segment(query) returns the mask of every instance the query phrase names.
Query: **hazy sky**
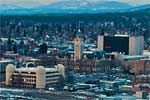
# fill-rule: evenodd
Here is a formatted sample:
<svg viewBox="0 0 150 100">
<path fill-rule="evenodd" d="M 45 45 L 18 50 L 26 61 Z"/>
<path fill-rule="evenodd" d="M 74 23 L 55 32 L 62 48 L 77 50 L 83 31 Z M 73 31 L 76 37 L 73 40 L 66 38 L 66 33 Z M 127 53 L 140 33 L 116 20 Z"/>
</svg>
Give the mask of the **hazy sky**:
<svg viewBox="0 0 150 100">
<path fill-rule="evenodd" d="M 38 6 L 48 4 L 53 2 L 62 1 L 67 1 L 65 0 L 0 0 L 0 4 L 11 4 L 9 3 L 21 6 L 30 7 Z M 133 5 L 139 5 L 146 4 L 150 4 L 150 0 L 87 0 L 92 2 L 101 1 L 118 1 L 127 3 Z M 81 0 L 83 1 L 85 0 Z"/>
</svg>

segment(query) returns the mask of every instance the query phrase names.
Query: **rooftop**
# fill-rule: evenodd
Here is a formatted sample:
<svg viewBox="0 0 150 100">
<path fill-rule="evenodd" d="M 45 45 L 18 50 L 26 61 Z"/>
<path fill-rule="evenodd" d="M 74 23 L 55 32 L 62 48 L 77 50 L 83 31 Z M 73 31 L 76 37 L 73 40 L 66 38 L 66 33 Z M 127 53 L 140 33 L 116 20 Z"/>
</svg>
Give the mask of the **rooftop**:
<svg viewBox="0 0 150 100">
<path fill-rule="evenodd" d="M 143 55 L 149 56 L 150 58 L 150 52 L 148 50 L 144 50 Z"/>
<path fill-rule="evenodd" d="M 148 57 L 143 55 L 136 55 L 132 56 L 126 55 L 128 56 L 123 56 L 123 59 L 126 60 L 137 60 L 148 59 Z"/>
<path fill-rule="evenodd" d="M 116 38 L 117 36 L 120 37 L 129 37 L 129 35 L 127 35 L 115 34 Z"/>
<path fill-rule="evenodd" d="M 2 60 L 0 60 L 0 63 L 5 63 L 10 62 L 14 62 L 14 60 L 6 59 Z"/>
<path fill-rule="evenodd" d="M 24 68 L 16 68 L 15 71 L 24 72 L 36 72 L 36 69 L 39 67 L 26 67 L 28 68 L 22 67 Z M 43 68 L 47 71 L 45 72 L 56 72 L 58 70 L 55 68 Z"/>
</svg>

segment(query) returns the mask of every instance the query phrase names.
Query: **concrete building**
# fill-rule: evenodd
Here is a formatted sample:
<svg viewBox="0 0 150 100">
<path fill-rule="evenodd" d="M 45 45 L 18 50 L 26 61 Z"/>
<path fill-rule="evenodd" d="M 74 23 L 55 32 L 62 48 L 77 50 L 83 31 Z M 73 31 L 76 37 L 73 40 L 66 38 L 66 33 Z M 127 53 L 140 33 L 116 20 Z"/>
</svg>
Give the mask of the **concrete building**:
<svg viewBox="0 0 150 100">
<path fill-rule="evenodd" d="M 138 75 L 134 76 L 133 80 L 134 84 L 140 84 L 145 83 L 150 84 L 150 75 L 148 74 L 146 75 Z"/>
<path fill-rule="evenodd" d="M 6 81 L 5 80 L 6 77 L 5 76 L 6 66 L 9 64 L 14 64 L 16 62 L 13 60 L 4 59 L 0 60 L 0 82 Z"/>
<path fill-rule="evenodd" d="M 121 58 L 120 57 L 121 62 L 121 66 L 123 66 L 125 70 L 126 70 L 132 73 L 139 74 L 146 74 L 150 73 L 150 59 L 146 56 L 125 56 Z"/>
<path fill-rule="evenodd" d="M 129 37 L 129 55 L 142 55 L 143 54 L 144 46 L 144 37 L 142 36 L 139 36 L 135 37 Z"/>
<path fill-rule="evenodd" d="M 127 35 L 116 35 L 114 36 L 98 36 L 98 41 L 97 46 L 100 51 L 105 51 L 109 53 L 114 52 L 123 53 L 121 54 L 130 55 L 141 55 L 143 54 L 144 46 L 144 37 L 142 36 L 135 36 L 137 37 L 131 36 L 131 37 Z"/>
<path fill-rule="evenodd" d="M 14 64 L 14 60 L 2 59 L 4 60 L 0 60 L 0 73 L 4 73 L 6 70 L 7 63 L 8 64 Z"/>
<path fill-rule="evenodd" d="M 82 39 L 77 36 L 74 40 L 74 61 L 79 60 L 81 59 L 83 52 L 83 43 Z"/>
<path fill-rule="evenodd" d="M 39 66 L 31 67 L 27 65 L 31 65 L 29 63 L 25 66 L 27 67 L 17 68 L 15 68 L 15 66 L 11 64 L 8 65 L 6 69 L 6 85 L 10 86 L 19 87 L 36 88 L 43 88 L 51 86 L 55 86 L 59 85 L 62 81 L 64 76 L 64 66 L 60 64 L 59 64 L 53 68 L 44 68 L 43 66 Z"/>
</svg>

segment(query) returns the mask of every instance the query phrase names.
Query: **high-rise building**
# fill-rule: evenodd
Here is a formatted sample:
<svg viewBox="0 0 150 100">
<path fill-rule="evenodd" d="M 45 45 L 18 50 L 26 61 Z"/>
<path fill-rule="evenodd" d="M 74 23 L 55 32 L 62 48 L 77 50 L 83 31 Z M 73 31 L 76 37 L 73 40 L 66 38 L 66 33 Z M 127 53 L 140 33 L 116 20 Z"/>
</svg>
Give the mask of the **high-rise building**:
<svg viewBox="0 0 150 100">
<path fill-rule="evenodd" d="M 143 54 L 144 46 L 144 37 L 142 36 L 138 36 L 134 37 L 129 37 L 129 55 L 142 55 Z"/>
<path fill-rule="evenodd" d="M 98 36 L 98 41 L 97 45 L 99 46 L 97 46 L 100 51 L 105 51 L 109 53 L 114 52 L 123 53 L 121 54 L 130 55 L 141 55 L 143 54 L 144 46 L 144 37 L 142 36 L 131 36 L 131 37 L 127 35 L 116 35 L 114 36 Z"/>
</svg>

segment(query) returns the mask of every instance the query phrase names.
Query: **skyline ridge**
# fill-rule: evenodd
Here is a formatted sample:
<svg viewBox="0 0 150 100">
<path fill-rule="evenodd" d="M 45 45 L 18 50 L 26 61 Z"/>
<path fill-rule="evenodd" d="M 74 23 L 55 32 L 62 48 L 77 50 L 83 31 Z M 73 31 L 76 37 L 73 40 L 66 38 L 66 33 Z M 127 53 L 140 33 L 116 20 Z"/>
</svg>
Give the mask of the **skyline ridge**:
<svg viewBox="0 0 150 100">
<path fill-rule="evenodd" d="M 89 2 L 93 3 L 97 2 L 112 1 L 124 3 L 134 6 L 137 6 L 146 4 L 150 4 L 150 1 L 149 0 L 41 0 L 43 1 L 39 0 L 7 0 L 3 1 L 5 0 L 0 0 L 0 4 L 9 4 L 16 5 L 22 7 L 26 7 L 24 8 L 30 7 L 28 8 L 42 6 L 52 4 L 58 2 L 64 2 L 62 1 L 67 2 L 71 2 L 72 1 L 72 2 L 76 1 L 85 2 Z"/>
</svg>

